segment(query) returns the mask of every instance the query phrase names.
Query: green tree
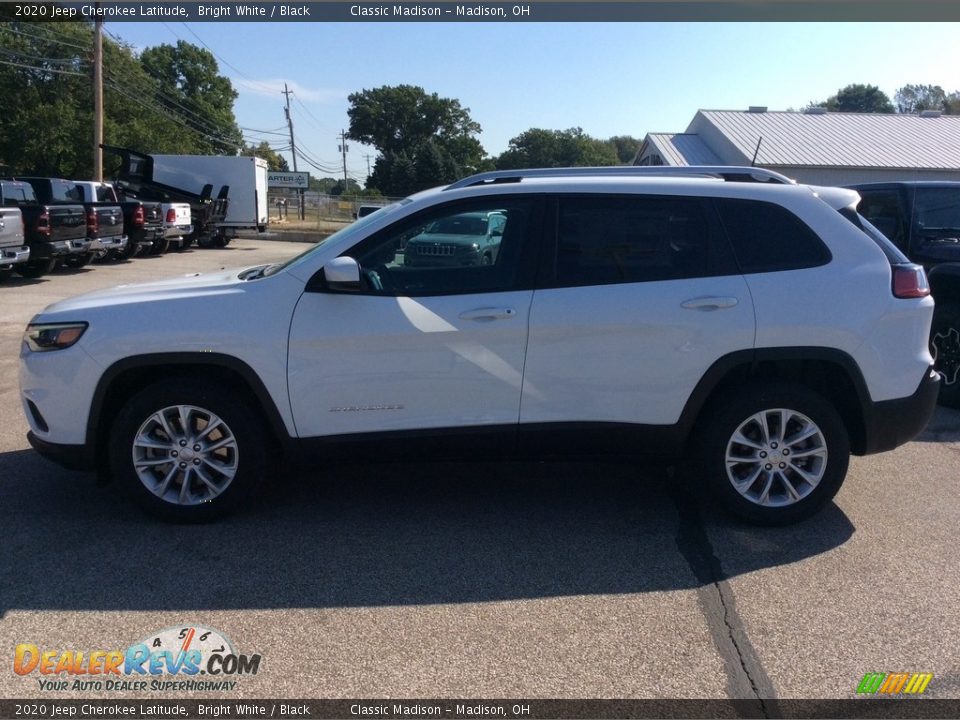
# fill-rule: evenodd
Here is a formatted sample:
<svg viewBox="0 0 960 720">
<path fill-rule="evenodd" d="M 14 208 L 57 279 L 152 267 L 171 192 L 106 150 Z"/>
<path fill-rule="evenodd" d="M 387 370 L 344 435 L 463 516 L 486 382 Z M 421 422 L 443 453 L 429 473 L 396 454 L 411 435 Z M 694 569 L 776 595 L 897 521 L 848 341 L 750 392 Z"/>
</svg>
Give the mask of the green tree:
<svg viewBox="0 0 960 720">
<path fill-rule="evenodd" d="M 80 179 L 91 177 L 93 170 L 92 136 L 93 108 L 91 73 L 93 30 L 91 23 L 32 23 L 0 22 L 0 58 L 11 64 L 0 64 L 0 96 L 17 100 L 6 104 L 0 114 L 0 161 L 12 173 L 32 173 Z M 146 72 L 130 46 L 114 42 L 109 36 L 103 39 L 104 65 L 104 143 L 151 153 L 210 153 L 211 141 L 192 127 L 201 122 L 198 110 L 177 107 L 176 97 L 165 92 L 157 80 Z M 105 173 L 110 177 L 116 157 L 104 155 Z M 232 152 L 233 140 L 217 144 L 215 152 Z M 232 119 L 232 100 L 219 95 L 215 102 L 227 102 L 226 111 Z"/>
<path fill-rule="evenodd" d="M 630 164 L 634 159 L 642 144 L 643 140 L 629 135 L 621 135 L 609 138 L 607 142 L 613 145 L 620 164 Z"/>
<path fill-rule="evenodd" d="M 386 196 L 401 197 L 411 194 L 422 188 L 417 185 L 416 173 L 414 161 L 405 153 L 388 153 L 377 158 L 372 172 L 367 181 L 367 186 L 377 189 Z"/>
<path fill-rule="evenodd" d="M 383 154 L 403 152 L 412 157 L 427 140 L 433 140 L 439 148 L 449 153 L 458 164 L 465 167 L 474 167 L 484 155 L 482 146 L 475 136 L 481 132 L 480 125 L 470 118 L 469 108 L 463 108 L 457 99 L 442 98 L 436 93 L 429 94 L 420 86 L 398 85 L 365 90 L 348 96 L 349 138 L 374 147 Z"/>
<path fill-rule="evenodd" d="M 145 71 L 158 82 L 161 93 L 154 99 L 170 112 L 181 116 L 185 122 L 197 135 L 197 143 L 205 154 L 235 153 L 243 148 L 242 135 L 234 117 L 233 104 L 238 95 L 228 78 L 220 75 L 218 65 L 211 52 L 179 39 L 176 46 L 164 44 L 144 50 L 139 57 Z"/>
<path fill-rule="evenodd" d="M 327 192 L 330 196 L 338 196 L 342 195 L 351 196 L 358 196 L 363 194 L 363 189 L 357 181 L 352 178 L 348 178 L 345 190 L 344 187 L 344 181 L 340 177 Z"/>
<path fill-rule="evenodd" d="M 593 166 L 603 166 L 616 165 L 619 161 L 615 147 L 612 143 L 596 139 L 584 133 L 581 128 L 577 127 L 562 131 L 533 128 L 511 139 L 508 149 L 495 160 L 497 169 L 511 169 L 545 167 Z"/>
<path fill-rule="evenodd" d="M 870 113 L 892 113 L 896 110 L 889 97 L 876 86 L 863 84 L 851 84 L 839 90 L 825 101 L 809 103 L 807 107 L 824 107 L 833 112 Z"/>
<path fill-rule="evenodd" d="M 380 153 L 367 185 L 391 196 L 400 196 L 450 181 L 476 170 L 483 161 L 484 151 L 477 137 L 481 129 L 457 99 L 443 98 L 435 93 L 429 94 L 420 86 L 401 85 L 382 87 L 350 94 L 348 114 L 350 122 L 348 135 L 351 139 L 375 147 Z"/>
<path fill-rule="evenodd" d="M 945 97 L 944 108 L 945 114 L 960 115 L 960 91 L 954 91 Z"/>
<path fill-rule="evenodd" d="M 276 172 L 281 171 L 285 172 L 289 171 L 289 166 L 285 158 L 280 155 L 272 149 L 267 141 L 263 141 L 257 145 L 245 145 L 241 154 L 245 156 L 254 156 L 262 158 L 266 160 L 268 164 L 268 170 Z"/>
<path fill-rule="evenodd" d="M 944 110 L 946 102 L 946 93 L 940 85 L 916 85 L 908 84 L 898 89 L 894 95 L 897 112 L 907 114 L 914 114 L 928 110 Z"/>
<path fill-rule="evenodd" d="M 309 190 L 326 194 L 330 194 L 331 189 L 339 183 L 338 179 L 331 177 L 327 177 L 319 178 L 311 176 L 309 182 Z"/>
</svg>

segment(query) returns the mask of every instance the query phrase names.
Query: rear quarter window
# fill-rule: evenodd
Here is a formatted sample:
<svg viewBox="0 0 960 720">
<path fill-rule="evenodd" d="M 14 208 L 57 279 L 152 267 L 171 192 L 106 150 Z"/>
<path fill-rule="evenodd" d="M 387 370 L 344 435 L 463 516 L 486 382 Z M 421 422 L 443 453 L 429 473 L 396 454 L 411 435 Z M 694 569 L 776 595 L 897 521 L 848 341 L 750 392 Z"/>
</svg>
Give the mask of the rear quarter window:
<svg viewBox="0 0 960 720">
<path fill-rule="evenodd" d="M 761 201 L 722 198 L 716 200 L 716 207 L 741 269 L 743 273 L 773 272 L 817 267 L 828 263 L 832 257 L 830 251 L 816 233 L 793 213 L 777 204 Z"/>
</svg>

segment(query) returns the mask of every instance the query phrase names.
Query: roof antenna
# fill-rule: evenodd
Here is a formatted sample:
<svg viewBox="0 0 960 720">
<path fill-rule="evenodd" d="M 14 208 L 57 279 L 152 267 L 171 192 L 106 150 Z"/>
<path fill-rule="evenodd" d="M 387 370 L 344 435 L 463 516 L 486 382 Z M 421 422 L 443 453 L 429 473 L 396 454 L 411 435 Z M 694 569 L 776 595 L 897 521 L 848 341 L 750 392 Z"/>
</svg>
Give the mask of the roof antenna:
<svg viewBox="0 0 960 720">
<path fill-rule="evenodd" d="M 751 163 L 751 167 L 755 167 L 757 157 L 762 141 L 762 136 L 760 136 L 757 143 L 753 157 Z"/>
</svg>

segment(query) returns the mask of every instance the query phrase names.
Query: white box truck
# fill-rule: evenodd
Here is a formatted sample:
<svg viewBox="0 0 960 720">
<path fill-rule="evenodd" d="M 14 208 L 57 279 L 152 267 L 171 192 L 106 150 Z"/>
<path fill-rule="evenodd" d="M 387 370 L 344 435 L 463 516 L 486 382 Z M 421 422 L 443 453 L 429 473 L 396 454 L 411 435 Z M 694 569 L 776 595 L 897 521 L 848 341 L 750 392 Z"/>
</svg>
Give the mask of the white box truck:
<svg viewBox="0 0 960 720">
<path fill-rule="evenodd" d="M 235 230 L 253 228 L 261 232 L 265 230 L 269 220 L 267 190 L 267 162 L 263 158 L 244 156 L 238 157 L 187 155 L 150 155 L 152 162 L 152 182 L 181 189 L 200 195 L 205 185 L 212 185 L 216 194 L 222 186 L 229 186 L 226 219 L 216 224 L 230 235 L 235 235 Z"/>
</svg>

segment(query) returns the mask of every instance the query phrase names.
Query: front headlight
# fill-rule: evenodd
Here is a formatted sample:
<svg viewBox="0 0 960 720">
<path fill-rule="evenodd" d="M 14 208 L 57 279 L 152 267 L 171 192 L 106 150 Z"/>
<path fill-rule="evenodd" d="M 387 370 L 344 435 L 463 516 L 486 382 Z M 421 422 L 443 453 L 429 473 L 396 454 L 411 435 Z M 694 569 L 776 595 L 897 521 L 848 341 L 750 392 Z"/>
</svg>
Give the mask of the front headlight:
<svg viewBox="0 0 960 720">
<path fill-rule="evenodd" d="M 28 325 L 23 338 L 31 350 L 35 352 L 42 352 L 69 348 L 79 340 L 89 325 L 85 322 L 77 322 L 75 323 L 55 323 L 49 324 L 37 323 Z"/>
</svg>

